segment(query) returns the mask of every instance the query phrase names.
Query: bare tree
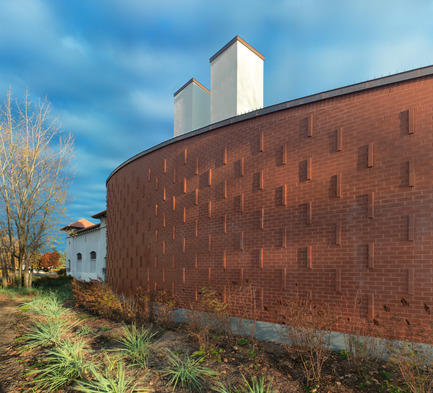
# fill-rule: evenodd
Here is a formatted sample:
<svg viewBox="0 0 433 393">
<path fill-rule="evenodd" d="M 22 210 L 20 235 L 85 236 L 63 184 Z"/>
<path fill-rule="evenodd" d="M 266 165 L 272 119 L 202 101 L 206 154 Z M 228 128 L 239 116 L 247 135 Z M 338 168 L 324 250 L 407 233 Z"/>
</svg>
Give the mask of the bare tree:
<svg viewBox="0 0 433 393">
<path fill-rule="evenodd" d="M 46 100 L 32 103 L 27 92 L 21 102 L 13 99 L 10 89 L 0 110 L 0 231 L 1 263 L 3 280 L 11 278 L 20 286 L 30 287 L 32 281 L 33 257 L 41 247 L 48 245 L 53 228 L 56 223 L 56 218 L 64 212 L 63 208 L 67 193 L 67 187 L 71 180 L 68 171 L 73 154 L 73 138 L 69 135 L 64 135 L 59 125 L 58 120 L 52 113 L 50 103 Z"/>
</svg>

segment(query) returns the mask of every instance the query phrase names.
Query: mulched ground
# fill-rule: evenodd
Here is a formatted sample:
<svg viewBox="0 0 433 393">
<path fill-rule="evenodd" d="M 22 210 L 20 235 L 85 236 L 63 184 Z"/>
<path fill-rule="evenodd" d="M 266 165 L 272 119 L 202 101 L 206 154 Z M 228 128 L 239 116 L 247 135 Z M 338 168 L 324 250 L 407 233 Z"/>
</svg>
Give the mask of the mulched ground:
<svg viewBox="0 0 433 393">
<path fill-rule="evenodd" d="M 243 383 L 243 376 L 263 375 L 270 379 L 272 378 L 279 393 L 302 392 L 324 392 L 339 393 L 364 392 L 368 393 L 387 392 L 404 392 L 405 390 L 392 390 L 392 386 L 397 386 L 396 373 L 390 366 L 384 363 L 363 364 L 361 368 L 356 369 L 345 357 L 343 353 L 333 353 L 324 366 L 323 377 L 319 387 L 307 387 L 301 363 L 293 354 L 288 354 L 284 347 L 275 343 L 257 342 L 253 352 L 251 342 L 245 343 L 236 338 L 214 337 L 211 341 L 215 354 L 206 358 L 201 364 L 221 373 L 218 379 L 227 385 L 230 381 L 232 387 Z M 20 312 L 18 308 L 23 299 L 12 298 L 0 294 L 0 393 L 32 391 L 24 385 L 25 381 L 24 372 L 36 359 L 35 354 L 19 353 L 19 343 L 14 340 L 21 334 L 23 326 L 29 323 L 29 314 Z M 158 333 L 155 339 L 156 348 L 152 361 L 152 370 L 160 370 L 167 365 L 165 353 L 167 348 L 178 354 L 187 353 L 191 354 L 200 349 L 198 344 L 187 334 L 184 324 L 169 330 L 153 325 L 154 331 Z M 80 309 L 73 309 L 77 319 L 81 321 L 77 329 L 85 327 L 90 332 L 84 336 L 89 342 L 89 347 L 98 353 L 105 349 L 112 349 L 117 346 L 116 339 L 120 335 L 122 324 L 96 317 Z M 132 367 L 129 372 L 138 380 L 142 378 L 146 380 L 146 385 L 152 387 L 155 393 L 166 393 L 171 391 L 167 386 L 163 376 L 157 372 L 151 372 L 150 376 Z M 69 387 L 66 391 L 73 392 Z"/>
</svg>

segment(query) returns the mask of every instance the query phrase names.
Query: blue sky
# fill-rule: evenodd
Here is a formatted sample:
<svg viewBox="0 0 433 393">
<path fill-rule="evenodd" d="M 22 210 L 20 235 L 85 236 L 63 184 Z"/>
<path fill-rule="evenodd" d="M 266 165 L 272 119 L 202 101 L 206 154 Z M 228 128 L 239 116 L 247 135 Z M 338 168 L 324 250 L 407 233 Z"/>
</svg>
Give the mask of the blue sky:
<svg viewBox="0 0 433 393">
<path fill-rule="evenodd" d="M 331 89 L 419 67 L 433 64 L 433 2 L 420 0 L 275 0 L 271 1 L 181 0 L 79 0 L 67 1 L 45 0 L 0 0 L 0 92 L 3 97 L 10 85 L 15 97 L 21 97 L 27 88 L 34 98 L 47 97 L 60 117 L 63 129 L 75 136 L 75 178 L 70 190 L 71 199 L 67 205 L 68 218 L 64 219 L 63 225 L 80 218 L 87 218 L 105 208 L 106 198 L 105 180 L 120 163 L 138 153 L 173 136 L 173 93 L 192 77 L 210 89 L 210 58 L 237 34 L 265 56 L 264 102 L 267 106 Z"/>
</svg>

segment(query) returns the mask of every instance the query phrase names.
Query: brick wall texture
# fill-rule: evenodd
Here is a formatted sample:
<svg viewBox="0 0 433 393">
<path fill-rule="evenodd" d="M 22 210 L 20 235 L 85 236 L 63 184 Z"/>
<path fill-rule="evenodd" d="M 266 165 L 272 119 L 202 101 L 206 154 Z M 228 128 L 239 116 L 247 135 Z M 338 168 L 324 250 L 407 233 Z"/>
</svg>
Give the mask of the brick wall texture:
<svg viewBox="0 0 433 393">
<path fill-rule="evenodd" d="M 138 158 L 114 172 L 107 182 L 108 235 L 107 280 L 117 291 L 128 294 L 140 286 L 151 291 L 164 290 L 185 300 L 194 300 L 200 288 L 209 285 L 219 289 L 223 297 L 227 287 L 252 283 L 257 290 L 257 301 L 263 312 L 262 319 L 272 321 L 278 297 L 310 297 L 315 302 L 328 302 L 339 305 L 357 303 L 362 317 L 381 320 L 387 308 L 393 311 L 404 309 L 402 298 L 413 305 L 410 317 L 423 319 L 422 311 L 433 305 L 432 279 L 433 275 L 433 182 L 433 77 L 429 76 L 352 93 L 263 115 L 216 129 L 172 143 Z"/>
</svg>

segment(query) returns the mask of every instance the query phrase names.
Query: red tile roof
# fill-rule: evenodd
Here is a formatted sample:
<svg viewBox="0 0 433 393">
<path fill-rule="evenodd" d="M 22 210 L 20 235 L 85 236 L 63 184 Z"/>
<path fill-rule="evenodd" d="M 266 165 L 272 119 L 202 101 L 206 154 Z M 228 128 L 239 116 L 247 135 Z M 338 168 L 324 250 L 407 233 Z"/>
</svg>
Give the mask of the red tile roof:
<svg viewBox="0 0 433 393">
<path fill-rule="evenodd" d="M 83 219 L 81 219 L 79 220 L 74 222 L 60 229 L 64 231 L 72 229 L 78 229 L 76 230 L 86 229 L 90 227 L 96 225 L 91 222 L 87 220 Z"/>
</svg>

